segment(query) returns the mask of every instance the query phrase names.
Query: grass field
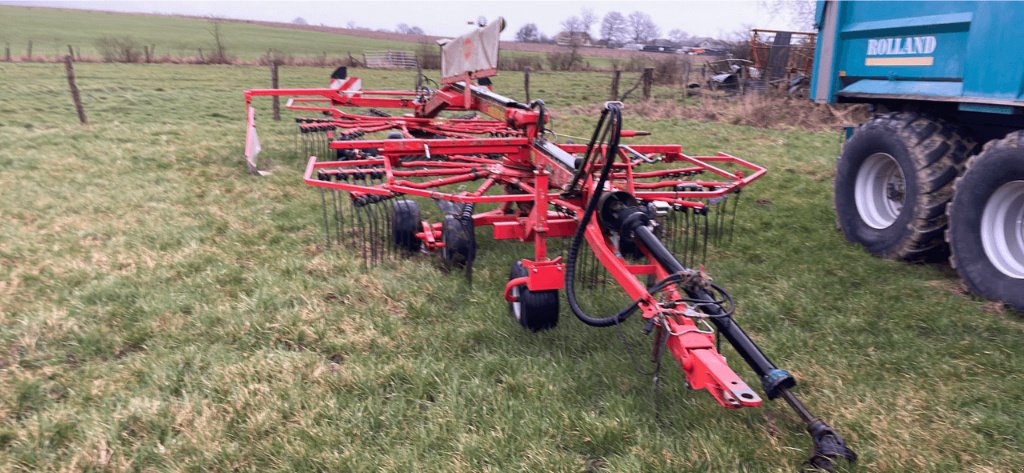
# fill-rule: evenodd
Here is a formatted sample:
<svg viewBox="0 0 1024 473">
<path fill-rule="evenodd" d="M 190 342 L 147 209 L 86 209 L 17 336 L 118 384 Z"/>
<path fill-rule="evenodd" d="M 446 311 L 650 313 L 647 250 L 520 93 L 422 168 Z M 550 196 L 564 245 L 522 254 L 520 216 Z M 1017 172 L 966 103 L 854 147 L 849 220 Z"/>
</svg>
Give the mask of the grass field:
<svg viewBox="0 0 1024 473">
<path fill-rule="evenodd" d="M 268 102 L 261 102 L 261 136 L 271 176 L 249 177 L 241 161 L 244 130 L 242 89 L 265 86 L 266 70 L 256 67 L 79 64 L 78 78 L 91 126 L 77 126 L 60 64 L 0 64 L 0 414 L 0 470 L 491 471 L 796 471 L 810 443 L 784 404 L 732 412 L 717 407 L 706 393 L 686 390 L 681 373 L 669 369 L 656 406 L 648 377 L 637 374 L 614 329 L 587 328 L 564 309 L 559 327 L 537 335 L 522 330 L 510 320 L 500 294 L 513 259 L 529 254 L 527 246 L 483 239 L 471 289 L 462 277 L 438 272 L 435 258 L 425 255 L 367 270 L 349 250 L 320 248 L 319 194 L 301 184 L 302 159 L 293 154 L 293 124 L 269 122 Z M 712 253 L 709 270 L 740 302 L 739 320 L 777 364 L 794 372 L 808 406 L 835 426 L 862 457 L 854 471 L 1019 471 L 1024 462 L 1024 320 L 964 295 L 948 267 L 884 262 L 845 242 L 835 229 L 830 200 L 832 165 L 839 146 L 837 134 L 771 130 L 678 120 L 647 121 L 627 113 L 627 128 L 652 130 L 651 142 L 679 142 L 691 153 L 727 151 L 770 167 L 769 175 L 747 191 L 734 242 Z M 545 98 L 553 109 L 604 99 L 607 77 L 582 74 L 534 74 L 533 96 Z M 282 86 L 320 86 L 329 69 L 284 68 Z M 359 70 L 366 86 L 408 87 L 411 75 Z M 569 134 L 587 134 L 596 117 L 561 115 L 555 128 Z M 519 97 L 518 76 L 502 74 L 498 90 Z M 737 372 L 756 382 L 734 351 L 724 350 Z M 642 325 L 635 319 L 625 329 L 634 335 Z"/>
<path fill-rule="evenodd" d="M 66 54 L 68 44 L 80 49 L 83 56 L 99 56 L 95 41 L 102 36 L 133 37 L 140 45 L 156 45 L 156 55 L 195 56 L 199 47 L 209 52 L 214 45 L 211 29 L 211 22 L 193 18 L 86 11 L 74 11 L 46 8 L 0 7 L 0 42 L 9 43 L 15 56 L 26 54 L 28 41 L 32 39 L 34 55 L 59 56 Z M 397 49 L 410 50 L 417 48 L 414 43 L 373 39 L 311 31 L 304 31 L 232 22 L 222 22 L 221 31 L 228 54 L 249 61 L 259 58 L 272 49 L 282 54 L 311 57 L 327 51 L 329 57 L 346 57 L 347 51 L 359 57 L 363 50 Z"/>
<path fill-rule="evenodd" d="M 135 40 L 140 56 L 143 46 L 155 46 L 155 57 L 197 58 L 200 47 L 208 57 L 215 45 L 212 33 L 213 21 L 196 18 L 65 9 L 0 6 L 0 43 L 11 49 L 11 56 L 16 59 L 27 56 L 28 42 L 32 41 L 33 57 L 59 58 L 67 54 L 67 45 L 72 45 L 78 54 L 86 58 L 101 58 L 96 42 L 102 37 L 131 38 Z M 418 52 L 421 47 L 415 39 L 410 42 L 227 21 L 221 21 L 220 30 L 228 57 L 251 63 L 263 57 L 272 49 L 280 57 L 310 60 L 323 56 L 328 61 L 347 59 L 349 54 L 361 61 L 363 51 L 396 50 Z M 504 50 L 501 56 L 538 58 L 547 66 L 543 53 Z M 607 57 L 584 57 L 589 67 L 610 69 L 612 64 Z M 433 42 L 423 38 L 435 49 Z"/>
</svg>

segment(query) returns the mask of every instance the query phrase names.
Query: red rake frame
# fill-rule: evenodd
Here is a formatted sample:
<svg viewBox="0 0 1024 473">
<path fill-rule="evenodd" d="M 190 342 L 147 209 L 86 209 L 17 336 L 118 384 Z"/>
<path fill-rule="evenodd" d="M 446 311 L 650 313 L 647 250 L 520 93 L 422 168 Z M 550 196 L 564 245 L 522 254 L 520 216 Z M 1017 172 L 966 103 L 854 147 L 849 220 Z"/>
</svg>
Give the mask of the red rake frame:
<svg viewBox="0 0 1024 473">
<path fill-rule="evenodd" d="M 566 262 L 549 256 L 547 239 L 574 236 L 594 193 L 628 194 L 636 202 L 706 214 L 708 203 L 731 195 L 763 176 L 767 169 L 724 152 L 713 156 L 689 156 L 677 145 L 617 145 L 604 188 L 598 191 L 596 170 L 604 166 L 609 145 L 559 144 L 547 139 L 545 110 L 541 101 L 526 105 L 494 93 L 488 88 L 455 82 L 434 90 L 425 89 L 414 92 L 374 91 L 349 92 L 327 89 L 250 90 L 244 95 L 248 107 L 255 96 L 289 96 L 288 109 L 321 113 L 324 117 L 302 125 L 326 132 L 329 150 L 337 159 L 325 160 L 310 156 L 302 179 L 311 186 L 349 193 L 353 201 L 379 201 L 408 195 L 462 204 L 497 203 L 498 209 L 472 214 L 472 226 L 492 226 L 494 239 L 533 243 L 533 259 L 521 261 L 527 275 L 510 278 L 502 295 L 511 303 L 516 302 L 515 289 L 524 286 L 530 291 L 560 290 L 566 288 Z M 657 331 L 655 350 L 667 347 L 692 388 L 707 390 L 719 405 L 730 408 L 759 406 L 763 400 L 731 369 L 716 348 L 713 323 L 757 373 L 769 398 L 783 397 L 805 420 L 816 444 L 812 464 L 829 468 L 835 458 L 856 459 L 836 433 L 809 413 L 788 389 L 796 385 L 789 373 L 775 367 L 727 314 L 708 314 L 712 298 L 700 288 L 671 279 L 684 273 L 704 279 L 703 271 L 688 270 L 672 258 L 656 252 L 657 241 L 639 248 L 644 257 L 640 264 L 623 259 L 614 235 L 599 218 L 592 218 L 582 233 L 595 257 L 632 300 Z M 428 251 L 443 248 L 442 224 L 420 221 L 416 237 Z M 477 112 L 490 118 L 440 118 L 441 111 Z M 346 113 L 345 107 L 393 109 L 406 113 L 393 117 L 374 109 L 367 113 Z M 668 283 L 655 291 L 638 279 L 646 274 Z M 381 140 L 359 140 L 365 134 L 390 130 L 397 135 Z M 644 133 L 620 129 L 621 138 Z M 250 129 L 254 134 L 254 121 L 250 112 Z"/>
</svg>

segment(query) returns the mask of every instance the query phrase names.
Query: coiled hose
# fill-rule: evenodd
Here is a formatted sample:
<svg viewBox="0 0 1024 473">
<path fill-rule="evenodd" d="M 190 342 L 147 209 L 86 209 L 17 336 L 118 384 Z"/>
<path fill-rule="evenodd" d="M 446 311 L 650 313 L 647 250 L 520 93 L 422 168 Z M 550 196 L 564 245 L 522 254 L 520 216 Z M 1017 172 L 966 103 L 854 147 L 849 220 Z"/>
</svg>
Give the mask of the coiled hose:
<svg viewBox="0 0 1024 473">
<path fill-rule="evenodd" d="M 626 320 L 638 308 L 639 300 L 614 315 L 606 317 L 596 317 L 586 313 L 579 305 L 575 294 L 574 277 L 578 253 L 587 228 L 596 210 L 606 182 L 617 155 L 621 132 L 621 103 L 609 102 L 605 106 L 580 168 L 576 178 L 585 181 L 584 173 L 594 148 L 601 143 L 607 143 L 604 162 L 592 196 L 582 216 L 568 252 L 566 263 L 566 278 L 565 285 L 567 302 L 578 319 L 588 325 L 598 327 L 606 327 L 618 324 Z"/>
</svg>

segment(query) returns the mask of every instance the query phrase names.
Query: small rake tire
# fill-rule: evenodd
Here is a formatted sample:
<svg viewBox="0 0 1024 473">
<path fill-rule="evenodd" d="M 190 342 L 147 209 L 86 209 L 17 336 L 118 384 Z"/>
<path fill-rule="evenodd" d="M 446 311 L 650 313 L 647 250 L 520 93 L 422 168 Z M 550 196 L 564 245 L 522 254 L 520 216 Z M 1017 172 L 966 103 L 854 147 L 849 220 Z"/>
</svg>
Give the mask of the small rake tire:
<svg viewBox="0 0 1024 473">
<path fill-rule="evenodd" d="M 915 113 L 892 113 L 875 117 L 859 127 L 845 146 L 836 168 L 834 203 L 839 226 L 848 241 L 863 245 L 870 253 L 887 259 L 926 260 L 945 255 L 946 248 L 943 236 L 946 225 L 946 207 L 952 195 L 953 181 L 973 145 L 958 135 L 952 127 L 940 121 Z"/>
<path fill-rule="evenodd" d="M 416 201 L 408 200 L 395 200 L 392 206 L 392 242 L 395 247 L 411 253 L 418 251 L 421 247 L 421 240 L 415 236 L 421 231 L 420 208 Z"/>
<path fill-rule="evenodd" d="M 1024 131 L 1016 131 L 1001 139 L 988 142 L 981 153 L 971 158 L 964 173 L 955 183 L 955 195 L 947 210 L 950 223 L 946 235 L 951 251 L 950 261 L 969 290 L 976 295 L 1003 302 L 1017 311 L 1024 312 L 1024 187 Z"/>
<path fill-rule="evenodd" d="M 474 227 L 473 223 L 452 215 L 446 215 L 442 223 L 441 236 L 444 245 L 441 249 L 440 253 L 443 266 L 448 269 L 455 267 L 464 268 L 475 259 L 476 247 Z"/>
<path fill-rule="evenodd" d="M 559 298 L 557 290 L 532 291 L 527 288 L 526 284 L 516 286 L 512 288 L 512 296 L 518 300 L 509 304 L 510 314 L 521 326 L 534 332 L 550 329 L 557 325 L 559 314 Z M 517 260 L 513 265 L 510 274 L 510 280 L 529 275 L 521 260 Z"/>
</svg>

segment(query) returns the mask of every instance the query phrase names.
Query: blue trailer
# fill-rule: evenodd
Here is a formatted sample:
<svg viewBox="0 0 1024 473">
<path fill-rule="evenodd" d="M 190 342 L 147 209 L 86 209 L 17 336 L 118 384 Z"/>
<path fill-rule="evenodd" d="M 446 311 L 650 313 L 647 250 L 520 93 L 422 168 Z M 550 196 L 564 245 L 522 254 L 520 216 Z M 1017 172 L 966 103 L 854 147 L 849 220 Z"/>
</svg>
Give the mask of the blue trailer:
<svg viewBox="0 0 1024 473">
<path fill-rule="evenodd" d="M 1024 311 L 1024 50 L 1024 3 L 998 2 L 854 2 L 818 1 L 815 21 L 819 30 L 810 97 L 818 103 L 865 103 L 874 116 L 849 132 L 835 172 L 835 206 L 839 225 L 848 240 L 862 245 L 873 254 L 892 259 L 933 260 L 947 257 L 971 292 Z"/>
</svg>

